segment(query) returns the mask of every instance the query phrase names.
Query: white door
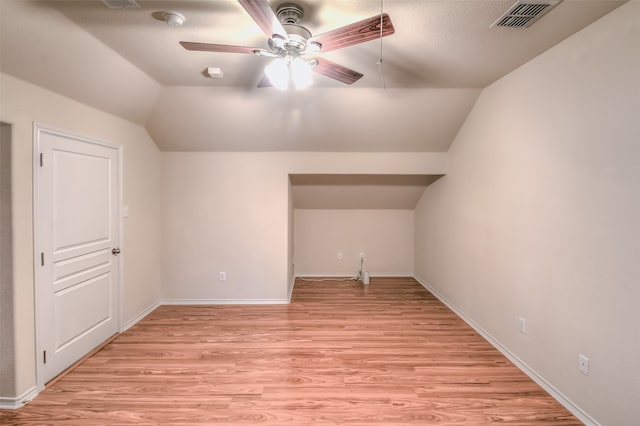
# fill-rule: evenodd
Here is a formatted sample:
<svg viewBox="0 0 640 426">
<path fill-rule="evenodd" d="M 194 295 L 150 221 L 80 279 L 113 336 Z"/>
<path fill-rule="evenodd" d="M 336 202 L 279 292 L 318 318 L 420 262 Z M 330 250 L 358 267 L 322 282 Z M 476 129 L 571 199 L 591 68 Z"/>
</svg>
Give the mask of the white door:
<svg viewBox="0 0 640 426">
<path fill-rule="evenodd" d="M 119 293 L 118 269 L 120 212 L 118 148 L 36 126 L 35 131 L 36 159 L 35 163 L 36 207 L 36 273 L 39 383 L 43 385 L 118 331 Z"/>
</svg>

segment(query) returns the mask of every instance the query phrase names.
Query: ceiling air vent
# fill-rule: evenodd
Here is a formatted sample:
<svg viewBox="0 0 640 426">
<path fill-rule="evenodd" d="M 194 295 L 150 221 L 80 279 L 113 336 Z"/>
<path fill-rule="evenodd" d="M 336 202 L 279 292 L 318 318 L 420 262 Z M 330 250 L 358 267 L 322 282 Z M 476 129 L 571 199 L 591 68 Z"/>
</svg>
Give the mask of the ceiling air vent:
<svg viewBox="0 0 640 426">
<path fill-rule="evenodd" d="M 106 7 L 110 9 L 125 9 L 140 8 L 139 4 L 134 0 L 102 0 Z"/>
<path fill-rule="evenodd" d="M 506 27 L 525 28 L 530 26 L 549 11 L 561 1 L 559 0 L 519 0 L 495 22 L 489 27 Z"/>
</svg>

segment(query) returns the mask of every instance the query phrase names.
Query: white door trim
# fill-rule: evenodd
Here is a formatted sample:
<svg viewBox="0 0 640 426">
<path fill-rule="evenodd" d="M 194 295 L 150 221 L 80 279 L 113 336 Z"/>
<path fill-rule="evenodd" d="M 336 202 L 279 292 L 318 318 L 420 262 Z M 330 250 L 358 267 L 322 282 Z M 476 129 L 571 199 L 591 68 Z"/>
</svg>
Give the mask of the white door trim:
<svg viewBox="0 0 640 426">
<path fill-rule="evenodd" d="M 107 147 L 116 150 L 118 157 L 118 168 L 117 172 L 119 195 L 118 206 L 120 227 L 119 232 L 120 245 L 123 246 L 123 220 L 122 216 L 123 196 L 123 146 L 83 136 L 42 124 L 37 122 L 33 122 L 33 145 L 32 150 L 33 161 L 32 165 L 33 223 L 33 255 L 35 326 L 35 351 L 34 355 L 36 368 L 36 387 L 38 393 L 45 388 L 44 377 L 44 369 L 41 355 L 43 351 L 43 320 L 40 316 L 42 301 L 41 287 L 40 283 L 42 279 L 40 266 L 40 249 L 39 245 L 40 237 L 38 230 L 39 219 L 39 194 L 40 164 L 40 137 L 43 133 L 55 135 L 91 144 Z M 117 288 L 118 300 L 117 322 L 119 331 L 123 331 L 123 312 L 124 252 L 119 259 L 119 276 Z"/>
</svg>

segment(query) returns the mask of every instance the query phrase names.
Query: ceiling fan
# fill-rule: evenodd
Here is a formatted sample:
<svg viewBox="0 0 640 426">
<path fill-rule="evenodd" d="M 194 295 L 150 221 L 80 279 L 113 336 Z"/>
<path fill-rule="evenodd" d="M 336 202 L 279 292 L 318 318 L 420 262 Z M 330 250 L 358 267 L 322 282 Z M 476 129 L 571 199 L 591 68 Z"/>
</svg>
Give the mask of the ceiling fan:
<svg viewBox="0 0 640 426">
<path fill-rule="evenodd" d="M 181 41 L 180 43 L 186 50 L 251 54 L 275 59 L 265 69 L 265 77 L 258 86 L 274 86 L 283 89 L 293 85 L 297 88 L 307 87 L 311 82 L 311 70 L 349 85 L 360 79 L 363 74 L 323 58 L 313 55 L 354 45 L 392 34 L 395 32 L 391 19 L 386 13 L 374 16 L 313 37 L 309 30 L 297 23 L 303 18 L 303 10 L 298 4 L 288 3 L 280 5 L 274 13 L 267 0 L 237 0 L 268 37 L 268 49 L 241 46 Z"/>
</svg>

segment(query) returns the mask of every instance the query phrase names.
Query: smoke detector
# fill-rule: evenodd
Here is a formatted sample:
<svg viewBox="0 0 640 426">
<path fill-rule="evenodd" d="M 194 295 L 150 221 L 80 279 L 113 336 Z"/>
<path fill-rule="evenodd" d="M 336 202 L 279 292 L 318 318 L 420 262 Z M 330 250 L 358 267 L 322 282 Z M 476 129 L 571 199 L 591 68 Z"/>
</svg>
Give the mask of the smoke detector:
<svg viewBox="0 0 640 426">
<path fill-rule="evenodd" d="M 186 19 L 185 16 L 178 12 L 169 10 L 162 13 L 162 17 L 167 24 L 172 27 L 181 27 L 184 23 Z"/>
</svg>

